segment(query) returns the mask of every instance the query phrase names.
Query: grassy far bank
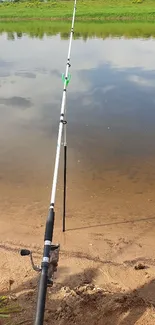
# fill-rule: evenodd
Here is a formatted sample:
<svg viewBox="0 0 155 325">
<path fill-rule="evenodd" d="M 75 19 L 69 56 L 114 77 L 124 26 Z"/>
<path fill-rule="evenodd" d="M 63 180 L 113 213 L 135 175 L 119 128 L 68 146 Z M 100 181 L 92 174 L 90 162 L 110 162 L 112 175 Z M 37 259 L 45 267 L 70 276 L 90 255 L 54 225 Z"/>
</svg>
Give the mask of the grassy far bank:
<svg viewBox="0 0 155 325">
<path fill-rule="evenodd" d="M 89 0 L 78 0 L 77 7 L 76 20 L 103 20 L 101 21 L 107 20 L 116 21 L 120 20 L 153 21 L 155 20 L 155 0 Z M 0 20 L 7 19 L 41 19 L 66 20 L 71 19 L 73 7 L 73 0 L 58 0 L 52 1 L 42 2 L 37 1 L 8 3 L 6 2 L 0 4 Z"/>
<path fill-rule="evenodd" d="M 96 37 L 104 39 L 110 36 L 115 37 L 119 37 L 123 36 L 126 38 L 130 38 L 143 37 L 141 38 L 155 37 L 155 23 L 123 22 L 90 22 L 76 22 L 75 28 L 74 39 L 82 38 L 85 40 L 92 37 Z M 52 21 L 11 21 L 7 22 L 3 21 L 4 22 L 0 22 L 0 33 L 7 32 L 8 39 L 12 40 L 16 38 L 21 38 L 25 33 L 31 37 L 37 37 L 41 39 L 46 35 L 48 36 L 60 34 L 61 39 L 68 39 L 70 31 L 70 22 L 66 22 L 62 21 L 60 22 L 56 21 L 50 22 Z"/>
</svg>

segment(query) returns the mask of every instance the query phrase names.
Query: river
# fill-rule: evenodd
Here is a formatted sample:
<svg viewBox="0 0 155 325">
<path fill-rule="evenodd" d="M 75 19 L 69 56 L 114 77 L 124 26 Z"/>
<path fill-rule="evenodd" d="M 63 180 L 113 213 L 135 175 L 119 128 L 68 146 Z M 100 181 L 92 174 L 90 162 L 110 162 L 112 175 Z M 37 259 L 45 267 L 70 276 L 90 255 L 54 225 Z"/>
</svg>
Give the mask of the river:
<svg viewBox="0 0 155 325">
<path fill-rule="evenodd" d="M 67 94 L 68 147 L 69 152 L 68 163 L 68 214 L 71 218 L 71 228 L 77 227 L 86 226 L 88 221 L 100 223 L 106 220 L 108 214 L 113 219 L 117 217 L 122 219 L 147 217 L 153 214 L 154 208 L 155 176 L 155 130 L 154 126 L 155 114 L 155 40 L 151 38 L 145 39 L 140 38 L 132 39 L 107 37 L 103 40 L 95 37 L 85 40 L 80 37 L 73 41 L 71 57 L 71 78 Z M 31 37 L 25 34 L 21 35 L 14 33 L 14 37 L 10 37 L 4 32 L 0 37 L 0 149 L 1 207 L 3 215 L 24 211 L 24 219 L 28 209 L 32 216 L 39 214 L 44 219 L 48 208 L 53 172 L 53 166 L 63 85 L 61 76 L 65 69 L 68 46 L 68 39 L 62 39 L 59 33 L 53 36 Z M 62 158 L 61 156 L 60 173 L 58 188 L 58 216 L 61 217 L 62 195 Z"/>
<path fill-rule="evenodd" d="M 138 26 L 135 33 L 133 24 L 131 30 L 135 37 L 105 35 L 104 24 L 100 35 L 99 25 L 95 25 L 98 35 L 87 33 L 85 24 L 85 33 L 76 35 L 72 44 L 71 61 L 71 77 L 67 93 L 67 130 L 68 150 L 67 185 L 67 205 L 66 234 L 62 232 L 63 155 L 61 155 L 55 210 L 54 242 L 60 242 L 61 251 L 57 277 L 54 281 L 54 289 L 48 289 L 48 299 L 51 303 L 46 320 L 57 322 L 82 323 L 119 324 L 154 324 L 154 275 L 155 271 L 154 246 L 155 218 L 155 39 L 138 37 Z M 14 22 L 16 32 L 1 32 L 0 39 L 0 288 L 1 294 L 9 290 L 9 297 L 15 297 L 23 310 L 22 322 L 31 322 L 35 308 L 37 279 L 28 258 L 19 256 L 19 249 L 24 247 L 34 251 L 35 264 L 41 262 L 45 224 L 49 206 L 63 86 L 62 75 L 65 71 L 68 47 L 67 26 L 63 35 L 53 28 L 53 35 L 43 33 L 44 22 L 39 29 L 39 23 L 30 22 L 30 27 L 35 24 L 35 31 L 20 33 L 20 26 Z M 122 25 L 117 24 L 118 31 L 123 34 Z M 92 288 L 91 283 L 96 283 L 97 291 Z M 29 28 L 25 21 L 22 28 Z M 126 36 L 128 34 L 127 27 L 124 23 Z M 53 24 L 48 21 L 49 30 Z M 134 265 L 140 262 L 140 269 Z M 8 30 L 12 27 L 6 23 Z M 151 29 L 150 24 L 148 28 L 150 34 Z"/>
</svg>

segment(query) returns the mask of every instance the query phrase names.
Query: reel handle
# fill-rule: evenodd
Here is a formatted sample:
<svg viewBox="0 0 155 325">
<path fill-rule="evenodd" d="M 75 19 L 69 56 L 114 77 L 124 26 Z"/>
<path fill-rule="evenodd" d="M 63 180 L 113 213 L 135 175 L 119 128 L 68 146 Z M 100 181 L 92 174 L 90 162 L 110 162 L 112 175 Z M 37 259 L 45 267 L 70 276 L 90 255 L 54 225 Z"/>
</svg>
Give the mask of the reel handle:
<svg viewBox="0 0 155 325">
<path fill-rule="evenodd" d="M 30 250 L 24 249 L 23 248 L 20 252 L 21 256 L 27 256 L 31 254 Z"/>
</svg>

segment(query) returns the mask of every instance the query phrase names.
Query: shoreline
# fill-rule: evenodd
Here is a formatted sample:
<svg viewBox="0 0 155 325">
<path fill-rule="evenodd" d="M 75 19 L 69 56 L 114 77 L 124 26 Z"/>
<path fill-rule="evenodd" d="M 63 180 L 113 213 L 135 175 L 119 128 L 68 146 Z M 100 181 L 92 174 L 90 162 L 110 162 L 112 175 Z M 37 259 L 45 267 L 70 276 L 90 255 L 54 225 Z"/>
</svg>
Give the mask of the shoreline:
<svg viewBox="0 0 155 325">
<path fill-rule="evenodd" d="M 155 23 L 128 21 L 76 21 L 74 37 L 75 41 L 72 55 L 73 61 L 73 82 L 67 109 L 69 118 L 68 143 L 66 232 L 62 233 L 62 214 L 63 170 L 60 162 L 56 202 L 54 233 L 53 243 L 60 243 L 60 257 L 53 287 L 47 289 L 45 325 L 101 325 L 105 324 L 126 325 L 154 325 L 155 317 L 155 282 L 154 278 L 155 268 L 154 248 L 155 218 L 154 210 L 155 200 L 155 162 L 154 139 L 155 133 L 153 120 L 154 116 L 154 94 L 153 89 L 155 76 L 154 51 L 155 40 L 123 40 L 122 35 L 126 38 L 155 36 Z M 66 60 L 66 49 L 71 25 L 70 18 L 66 20 L 29 18 L 20 20 L 16 17 L 13 21 L 9 18 L 0 21 L 1 67 L 1 127 L 0 138 L 1 152 L 0 165 L 1 169 L 0 230 L 0 325 L 32 325 L 36 306 L 39 276 L 32 268 L 29 257 L 20 257 L 20 248 L 32 250 L 35 264 L 40 265 L 42 259 L 45 228 L 50 197 L 57 136 L 57 127 L 60 107 L 59 90 L 62 86 L 61 76 Z"/>
<path fill-rule="evenodd" d="M 125 22 L 144 23 L 150 23 L 155 24 L 155 17 L 149 20 L 142 20 L 144 19 L 139 20 L 135 18 L 129 17 L 125 17 L 125 16 L 123 17 L 114 17 L 116 18 L 108 17 L 97 17 L 99 18 L 94 17 L 88 18 L 90 17 L 77 17 L 76 20 L 78 22 L 89 22 L 100 23 L 100 22 L 104 23 L 109 22 L 113 23 L 120 22 Z M 70 17 L 29 17 L 5 17 L 7 18 L 0 17 L 0 22 L 12 21 L 16 21 L 18 22 L 23 21 L 27 22 L 28 21 L 48 21 L 67 22 L 72 20 L 72 18 Z"/>
<path fill-rule="evenodd" d="M 81 22 L 77 21 L 75 30 L 74 35 L 74 39 L 84 38 L 84 40 L 92 37 L 96 37 L 104 39 L 108 37 L 124 37 L 128 39 L 133 38 L 142 38 L 147 39 L 151 37 L 155 38 L 155 23 L 151 23 L 127 22 L 128 21 L 111 22 L 105 21 L 107 22 Z M 0 35 L 4 32 L 11 33 L 13 38 L 17 36 L 15 35 L 13 36 L 14 33 L 20 34 L 16 37 L 22 37 L 24 33 L 31 37 L 35 36 L 36 37 L 42 38 L 45 36 L 52 36 L 60 34 L 61 39 L 68 39 L 69 35 L 70 27 L 70 21 L 59 21 L 55 20 L 53 21 L 45 20 L 20 20 L 16 19 L 14 20 L 0 20 Z"/>
</svg>

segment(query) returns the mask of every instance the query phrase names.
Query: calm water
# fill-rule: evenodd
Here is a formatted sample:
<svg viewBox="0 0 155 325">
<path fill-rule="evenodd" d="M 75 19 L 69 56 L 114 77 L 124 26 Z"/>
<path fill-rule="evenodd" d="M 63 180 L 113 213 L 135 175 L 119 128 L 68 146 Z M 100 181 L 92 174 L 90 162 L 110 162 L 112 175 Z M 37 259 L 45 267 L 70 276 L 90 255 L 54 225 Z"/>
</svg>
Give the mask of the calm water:
<svg viewBox="0 0 155 325">
<path fill-rule="evenodd" d="M 78 183 L 78 192 L 83 187 L 90 192 L 100 193 L 110 187 L 119 183 L 118 193 L 121 188 L 125 191 L 154 191 L 155 185 L 155 67 L 155 40 L 132 39 L 128 40 L 121 38 L 117 39 L 108 38 L 104 40 L 94 38 L 86 41 L 80 39 L 74 40 L 72 48 L 71 71 L 72 76 L 67 95 L 68 133 L 68 139 L 70 151 L 69 167 L 70 173 L 70 188 L 74 191 Z M 29 188 L 33 185 L 33 194 L 37 196 L 37 189 L 50 187 L 52 179 L 52 162 L 54 157 L 62 92 L 63 86 L 61 76 L 65 69 L 68 47 L 68 40 L 61 40 L 60 36 L 45 37 L 41 40 L 24 36 L 10 40 L 5 33 L 0 38 L 0 148 L 1 152 L 0 161 L 1 194 L 5 186 L 5 196 L 10 190 L 11 196 L 15 195 L 15 188 L 20 187 L 24 189 Z M 46 196 L 51 192 L 47 189 Z M 18 191 L 18 200 L 21 195 Z M 76 184 L 76 176 L 79 177 Z"/>
</svg>

